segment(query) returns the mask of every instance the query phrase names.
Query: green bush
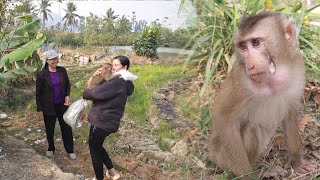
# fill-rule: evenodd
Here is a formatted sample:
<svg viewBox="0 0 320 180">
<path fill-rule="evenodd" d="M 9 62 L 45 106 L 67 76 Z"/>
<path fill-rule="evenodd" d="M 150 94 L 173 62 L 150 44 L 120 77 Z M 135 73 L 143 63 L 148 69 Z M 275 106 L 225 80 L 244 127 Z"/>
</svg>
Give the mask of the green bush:
<svg viewBox="0 0 320 180">
<path fill-rule="evenodd" d="M 36 87 L 35 86 L 32 75 L 30 74 L 31 75 L 21 77 L 19 78 L 8 80 L 2 83 L 0 83 L 0 112 L 12 111 L 20 107 L 25 107 L 30 100 L 34 98 L 35 91 L 35 87 L 30 89 L 30 86 Z"/>
<path fill-rule="evenodd" d="M 84 42 L 83 37 L 81 33 L 66 32 L 56 33 L 56 42 L 58 45 L 65 46 L 69 46 L 76 47 L 83 46 L 84 44 Z"/>
<path fill-rule="evenodd" d="M 157 49 L 159 47 L 160 35 L 160 30 L 159 26 L 155 23 L 153 22 L 148 26 L 146 27 L 140 37 L 134 42 L 133 47 L 132 47 L 135 53 L 139 56 L 146 56 L 146 57 L 154 59 L 154 58 L 158 58 Z"/>
<path fill-rule="evenodd" d="M 194 29 L 191 27 L 185 28 L 181 28 L 174 30 L 174 31 L 168 28 L 162 27 L 161 27 L 160 31 L 161 35 L 160 44 L 161 47 L 182 48 L 186 48 L 187 49 L 192 47 L 190 46 L 185 47 L 187 46 L 186 45 L 190 39 L 193 33 L 194 33 Z"/>
</svg>

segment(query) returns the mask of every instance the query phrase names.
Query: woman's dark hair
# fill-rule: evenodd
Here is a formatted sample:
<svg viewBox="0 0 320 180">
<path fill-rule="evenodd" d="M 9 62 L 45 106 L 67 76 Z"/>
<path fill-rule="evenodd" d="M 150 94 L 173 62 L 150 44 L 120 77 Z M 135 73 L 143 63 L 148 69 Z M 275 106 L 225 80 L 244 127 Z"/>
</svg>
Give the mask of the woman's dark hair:
<svg viewBox="0 0 320 180">
<path fill-rule="evenodd" d="M 45 64 L 43 69 L 47 69 L 48 67 L 48 63 L 45 59 Z"/>
<path fill-rule="evenodd" d="M 125 56 L 120 55 L 115 57 L 114 58 L 114 59 L 118 59 L 120 62 L 122 66 L 127 66 L 126 70 L 127 69 L 128 71 L 130 64 L 130 60 Z"/>
</svg>

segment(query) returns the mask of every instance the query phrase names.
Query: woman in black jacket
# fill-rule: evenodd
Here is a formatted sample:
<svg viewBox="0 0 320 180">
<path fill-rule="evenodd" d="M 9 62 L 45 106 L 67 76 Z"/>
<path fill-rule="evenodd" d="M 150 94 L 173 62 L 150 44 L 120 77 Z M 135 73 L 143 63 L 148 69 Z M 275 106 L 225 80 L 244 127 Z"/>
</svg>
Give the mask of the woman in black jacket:
<svg viewBox="0 0 320 180">
<path fill-rule="evenodd" d="M 49 157 L 53 156 L 55 150 L 54 141 L 54 131 L 57 117 L 59 122 L 61 130 L 62 136 L 63 141 L 65 149 L 71 159 L 77 159 L 73 149 L 74 144 L 73 139 L 72 129 L 63 119 L 63 115 L 67 108 L 70 104 L 70 84 L 66 69 L 63 67 L 57 65 L 59 61 L 58 56 L 55 50 L 50 50 L 46 52 L 46 60 L 44 68 L 40 71 L 37 77 L 36 84 L 36 101 L 38 116 L 40 121 L 43 120 L 45 124 L 47 138 L 48 144 L 48 149 L 45 156 Z"/>
<path fill-rule="evenodd" d="M 83 94 L 83 99 L 93 100 L 93 105 L 88 117 L 88 121 L 91 125 L 89 135 L 89 146 L 92 163 L 95 173 L 96 179 L 101 180 L 104 178 L 103 171 L 103 163 L 107 168 L 106 176 L 114 180 L 121 178 L 119 174 L 114 168 L 111 159 L 106 151 L 103 146 L 103 142 L 107 136 L 118 131 L 120 123 L 120 119 L 122 118 L 127 100 L 127 97 L 131 95 L 134 90 L 134 86 L 132 82 L 124 80 L 125 78 L 120 77 L 109 81 L 105 81 L 100 85 L 92 89 L 86 89 Z M 118 56 L 114 58 L 112 72 L 115 73 L 122 70 L 126 70 L 130 67 L 130 62 L 128 58 L 124 56 Z"/>
</svg>

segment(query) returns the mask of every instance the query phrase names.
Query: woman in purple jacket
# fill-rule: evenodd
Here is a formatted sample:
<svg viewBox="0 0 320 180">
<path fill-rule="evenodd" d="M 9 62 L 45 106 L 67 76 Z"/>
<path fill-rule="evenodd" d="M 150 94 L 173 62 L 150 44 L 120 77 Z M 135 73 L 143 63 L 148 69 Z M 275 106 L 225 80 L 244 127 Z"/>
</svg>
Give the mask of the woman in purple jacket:
<svg viewBox="0 0 320 180">
<path fill-rule="evenodd" d="M 46 60 L 44 68 L 40 71 L 37 77 L 36 84 L 36 101 L 38 116 L 40 121 L 44 121 L 45 125 L 46 132 L 48 144 L 48 149 L 45 156 L 49 157 L 53 156 L 55 150 L 54 139 L 54 131 L 57 117 L 59 122 L 61 130 L 63 142 L 66 152 L 69 153 L 69 157 L 74 160 L 76 156 L 73 149 L 74 147 L 72 129 L 63 119 L 63 115 L 67 108 L 70 104 L 70 84 L 66 69 L 63 67 L 57 65 L 59 61 L 57 52 L 54 50 L 50 50 L 46 52 Z"/>
<path fill-rule="evenodd" d="M 93 179 L 103 180 L 104 177 L 103 172 L 103 163 L 107 168 L 106 176 L 114 180 L 119 179 L 120 175 L 114 168 L 111 159 L 103 146 L 103 143 L 106 137 L 113 133 L 117 132 L 120 124 L 120 120 L 122 117 L 125 109 L 125 105 L 127 101 L 127 97 L 131 95 L 134 90 L 134 86 L 131 81 L 127 81 L 120 77 L 118 78 L 107 81 L 92 89 L 86 89 L 83 94 L 83 98 L 89 100 L 93 100 L 93 105 L 91 109 L 88 117 L 88 121 L 91 125 L 89 135 L 89 146 L 92 163 L 95 172 L 96 178 Z M 128 58 L 124 56 L 118 56 L 114 58 L 112 72 L 115 73 L 121 70 L 126 70 L 130 67 L 130 62 Z"/>
</svg>

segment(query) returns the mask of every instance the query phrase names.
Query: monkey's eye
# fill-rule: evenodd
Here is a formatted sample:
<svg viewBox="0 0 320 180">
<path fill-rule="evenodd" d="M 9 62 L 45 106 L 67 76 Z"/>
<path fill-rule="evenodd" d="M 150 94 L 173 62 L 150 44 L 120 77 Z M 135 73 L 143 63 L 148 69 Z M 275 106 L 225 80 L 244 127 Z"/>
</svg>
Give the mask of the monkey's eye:
<svg viewBox="0 0 320 180">
<path fill-rule="evenodd" d="M 252 42 L 251 42 L 254 47 L 256 47 L 260 46 L 261 42 L 260 39 L 253 39 Z"/>
<path fill-rule="evenodd" d="M 247 48 L 245 43 L 243 42 L 239 44 L 239 49 L 242 51 L 246 50 Z"/>
</svg>

